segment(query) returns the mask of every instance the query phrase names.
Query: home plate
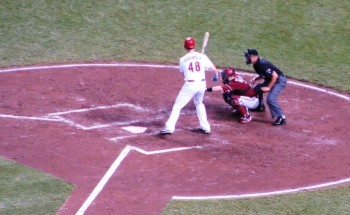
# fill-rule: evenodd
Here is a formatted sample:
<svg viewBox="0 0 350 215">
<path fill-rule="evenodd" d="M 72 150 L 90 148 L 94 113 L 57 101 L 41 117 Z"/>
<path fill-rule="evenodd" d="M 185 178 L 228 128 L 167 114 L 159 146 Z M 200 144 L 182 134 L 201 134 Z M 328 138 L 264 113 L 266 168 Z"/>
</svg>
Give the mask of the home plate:
<svg viewBox="0 0 350 215">
<path fill-rule="evenodd" d="M 132 133 L 142 133 L 146 131 L 148 129 L 145 127 L 129 126 L 125 127 L 122 127 L 123 129 L 128 131 Z"/>
</svg>

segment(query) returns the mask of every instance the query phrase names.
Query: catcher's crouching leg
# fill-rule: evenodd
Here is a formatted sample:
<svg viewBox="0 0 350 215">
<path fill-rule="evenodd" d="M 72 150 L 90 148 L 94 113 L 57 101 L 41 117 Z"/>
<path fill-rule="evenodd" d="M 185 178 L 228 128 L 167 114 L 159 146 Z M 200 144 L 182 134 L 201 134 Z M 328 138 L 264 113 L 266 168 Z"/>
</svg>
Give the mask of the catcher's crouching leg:
<svg viewBox="0 0 350 215">
<path fill-rule="evenodd" d="M 232 107 L 233 107 L 232 114 L 236 114 L 239 113 L 238 110 L 237 106 L 236 108 L 235 105 L 232 104 L 232 98 L 230 97 L 233 97 L 233 93 L 231 92 L 226 92 L 222 94 L 223 96 L 223 98 L 225 102 L 226 103 Z"/>
<path fill-rule="evenodd" d="M 237 96 L 232 96 L 231 106 L 236 110 L 237 110 L 240 115 L 243 116 L 247 115 L 248 114 L 247 109 L 246 107 L 240 104 L 239 100 L 240 96 L 235 95 Z"/>
<path fill-rule="evenodd" d="M 245 124 L 251 121 L 252 119 L 251 115 L 248 112 L 248 108 L 246 106 L 242 105 L 240 101 L 239 100 L 240 96 L 234 96 L 232 99 L 232 105 L 241 115 L 240 122 Z"/>
</svg>

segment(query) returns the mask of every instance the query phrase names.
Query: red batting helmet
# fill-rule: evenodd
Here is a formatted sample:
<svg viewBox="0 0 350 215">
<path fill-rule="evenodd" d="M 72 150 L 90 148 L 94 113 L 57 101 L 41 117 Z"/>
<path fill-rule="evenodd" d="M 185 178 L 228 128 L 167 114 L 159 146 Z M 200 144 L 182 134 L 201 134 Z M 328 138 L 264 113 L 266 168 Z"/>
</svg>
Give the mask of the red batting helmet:
<svg viewBox="0 0 350 215">
<path fill-rule="evenodd" d="M 233 76 L 234 77 L 236 76 L 235 69 L 233 68 L 228 68 L 224 69 L 221 73 L 221 79 L 224 84 L 230 83 L 229 82 L 228 78 Z"/>
<path fill-rule="evenodd" d="M 184 44 L 184 48 L 188 50 L 196 48 L 195 47 L 196 43 L 194 38 L 190 37 L 189 37 L 185 39 Z"/>
</svg>

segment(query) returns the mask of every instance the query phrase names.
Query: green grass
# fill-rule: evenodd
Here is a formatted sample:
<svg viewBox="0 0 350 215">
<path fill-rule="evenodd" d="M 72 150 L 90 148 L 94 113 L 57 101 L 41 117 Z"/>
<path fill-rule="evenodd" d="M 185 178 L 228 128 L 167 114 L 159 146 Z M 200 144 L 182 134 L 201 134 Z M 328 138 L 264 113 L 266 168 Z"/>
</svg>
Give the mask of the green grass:
<svg viewBox="0 0 350 215">
<path fill-rule="evenodd" d="M 103 0 L 99 1 L 85 0 L 66 1 L 42 0 L 27 1 L 23 0 L 2 0 L 0 6 L 0 45 L 0 67 L 45 63 L 87 61 L 141 61 L 177 64 L 178 57 L 183 54 L 182 41 L 187 36 L 194 36 L 200 45 L 204 32 L 209 31 L 211 35 L 207 49 L 207 53 L 218 66 L 231 66 L 243 69 L 252 69 L 244 64 L 242 53 L 245 48 L 257 48 L 262 56 L 270 60 L 283 70 L 289 77 L 312 82 L 350 92 L 350 67 L 348 54 L 350 50 L 350 22 L 345 21 L 350 19 L 350 2 L 341 0 L 329 0 L 307 1 L 303 0 L 287 1 L 272 0 L 202 1 L 153 1 L 147 0 L 121 1 Z"/>
<path fill-rule="evenodd" d="M 57 0 L 0 0 L 0 67 L 68 62 L 125 61 L 177 64 L 180 56 L 184 54 L 183 41 L 186 36 L 195 36 L 199 47 L 206 31 L 211 33 L 206 53 L 218 67 L 232 66 L 239 69 L 252 70 L 243 62 L 242 50 L 249 48 L 257 48 L 262 56 L 277 65 L 289 77 L 326 86 L 349 93 L 350 89 L 350 65 L 349 61 L 350 43 L 350 1 L 338 0 L 295 0 L 291 1 L 271 0 L 218 0 L 208 1 L 194 0 L 190 1 L 176 0 L 153 1 L 149 0 L 124 1 L 120 0 Z M 349 214 L 345 201 L 335 202 L 339 199 L 348 198 L 349 188 L 329 191 L 305 193 L 292 196 L 235 201 L 191 202 L 172 202 L 164 214 L 202 214 L 215 214 L 216 210 L 230 215 L 231 210 L 238 214 L 240 210 L 245 214 L 288 214 L 291 209 L 288 205 L 294 205 L 296 209 L 295 214 L 319 214 L 318 207 L 323 208 L 324 214 Z M 18 189 L 8 202 L 20 202 L 12 205 L 8 203 L 3 206 L 7 196 L 1 197 L 1 210 L 11 210 L 10 214 L 21 214 L 26 205 L 21 199 L 34 199 L 27 204 L 41 208 L 40 195 L 36 196 Z M 1 171 L 14 181 L 7 180 L 8 184 L 16 182 L 16 187 L 22 187 L 27 180 L 17 180 L 24 176 L 11 175 L 11 169 Z M 6 182 L 1 181 L 1 190 L 7 187 Z M 177 213 L 178 207 L 183 207 L 183 212 Z M 18 174 L 25 173 L 27 169 L 21 169 Z M 29 185 L 36 185 L 34 179 Z M 29 209 L 24 214 L 32 214 Z M 37 181 L 43 181 L 39 175 Z"/>
<path fill-rule="evenodd" d="M 193 201 L 175 201 L 170 204 L 169 205 L 162 214 L 165 215 L 185 215 L 189 214 L 194 215 L 248 215 L 265 215 L 269 214 L 278 215 L 333 215 L 350 214 L 350 207 L 348 203 L 350 198 L 350 187 L 342 187 L 338 188 L 330 189 L 320 192 L 321 191 L 309 192 L 304 192 L 291 195 L 291 194 L 272 197 L 256 198 L 237 200 Z"/>
<path fill-rule="evenodd" d="M 73 190 L 73 186 L 49 175 L 21 165 L 5 159 L 0 159 L 0 214 L 14 214 L 18 215 L 23 214 L 23 215 L 34 214 L 38 215 L 43 214 L 55 214 L 65 201 L 69 193 Z"/>
</svg>

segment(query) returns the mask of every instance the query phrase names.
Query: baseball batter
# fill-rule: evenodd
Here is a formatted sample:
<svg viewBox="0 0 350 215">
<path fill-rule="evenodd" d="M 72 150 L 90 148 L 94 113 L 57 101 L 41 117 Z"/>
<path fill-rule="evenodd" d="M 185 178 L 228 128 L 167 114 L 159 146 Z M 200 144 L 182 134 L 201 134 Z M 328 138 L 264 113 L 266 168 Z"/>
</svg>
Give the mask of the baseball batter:
<svg viewBox="0 0 350 215">
<path fill-rule="evenodd" d="M 206 88 L 205 72 L 210 71 L 214 74 L 216 74 L 216 68 L 209 58 L 205 55 L 201 53 L 195 51 L 196 42 L 194 38 L 189 37 L 184 40 L 184 47 L 187 53 L 182 57 L 180 58 L 179 63 L 180 71 L 184 78 L 184 84 L 179 93 L 177 97 L 173 106 L 172 111 L 167 121 L 166 121 L 164 129 L 160 131 L 159 135 L 167 135 L 171 134 L 175 131 L 175 127 L 179 117 L 181 109 L 192 99 L 193 99 L 195 105 L 200 127 L 193 130 L 193 131 L 201 133 L 208 134 L 211 132 L 211 128 L 207 118 L 206 110 L 203 101 L 204 95 Z"/>
<path fill-rule="evenodd" d="M 233 107 L 233 109 L 237 111 L 241 115 L 240 122 L 245 123 L 251 122 L 252 118 L 247 109 L 257 109 L 259 105 L 259 100 L 256 93 L 253 88 L 249 85 L 248 81 L 244 80 L 241 76 L 237 75 L 234 68 L 226 68 L 221 73 L 221 79 L 224 85 L 220 86 L 216 86 L 207 88 L 207 92 L 219 91 L 223 92 L 223 96 L 226 103 Z"/>
</svg>

